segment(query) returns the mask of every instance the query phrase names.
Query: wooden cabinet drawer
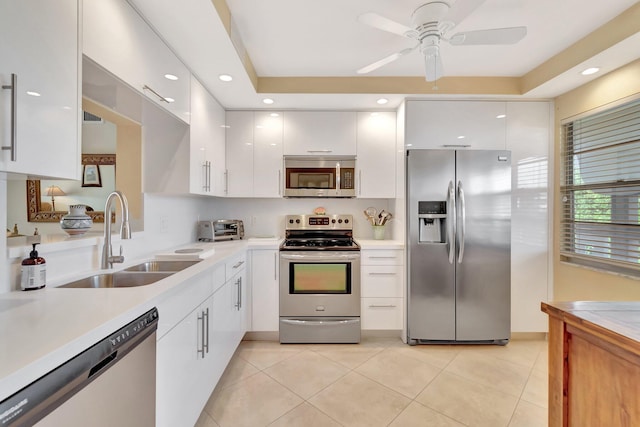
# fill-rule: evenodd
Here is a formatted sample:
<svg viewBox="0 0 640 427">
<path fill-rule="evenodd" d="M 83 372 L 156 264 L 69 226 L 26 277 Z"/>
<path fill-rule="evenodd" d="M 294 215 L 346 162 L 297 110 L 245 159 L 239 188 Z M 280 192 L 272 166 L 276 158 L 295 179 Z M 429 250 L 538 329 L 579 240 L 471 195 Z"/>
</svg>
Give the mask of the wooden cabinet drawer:
<svg viewBox="0 0 640 427">
<path fill-rule="evenodd" d="M 399 330 L 403 328 L 403 323 L 402 319 L 403 313 L 403 298 L 362 298 L 361 317 L 362 329 L 377 330 Z"/>
<path fill-rule="evenodd" d="M 387 249 L 383 250 L 361 250 L 361 266 L 372 265 L 403 265 L 403 251 L 394 249 Z"/>
<path fill-rule="evenodd" d="M 402 298 L 402 266 L 392 265 L 387 266 L 361 266 L 361 297 L 393 297 Z"/>
</svg>

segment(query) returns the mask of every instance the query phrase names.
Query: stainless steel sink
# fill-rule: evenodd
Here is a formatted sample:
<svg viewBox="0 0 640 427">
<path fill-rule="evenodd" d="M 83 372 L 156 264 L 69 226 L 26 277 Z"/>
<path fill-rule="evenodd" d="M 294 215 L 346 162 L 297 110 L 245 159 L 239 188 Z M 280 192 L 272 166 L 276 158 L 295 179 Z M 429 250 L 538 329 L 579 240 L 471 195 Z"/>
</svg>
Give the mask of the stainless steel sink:
<svg viewBox="0 0 640 427">
<path fill-rule="evenodd" d="M 62 288 L 113 288 L 145 286 L 154 283 L 171 275 L 174 272 L 142 272 L 120 271 L 121 272 L 98 274 L 81 279 L 59 286 Z"/>
<path fill-rule="evenodd" d="M 150 261 L 127 268 L 123 271 L 142 272 L 177 272 L 192 266 L 196 264 L 201 261 Z"/>
</svg>

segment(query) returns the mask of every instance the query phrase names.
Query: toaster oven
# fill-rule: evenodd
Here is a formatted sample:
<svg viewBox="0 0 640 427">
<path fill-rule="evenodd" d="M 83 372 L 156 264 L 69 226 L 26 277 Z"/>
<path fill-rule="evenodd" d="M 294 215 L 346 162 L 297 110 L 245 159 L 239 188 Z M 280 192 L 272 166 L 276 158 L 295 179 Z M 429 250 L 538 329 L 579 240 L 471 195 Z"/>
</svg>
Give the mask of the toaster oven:
<svg viewBox="0 0 640 427">
<path fill-rule="evenodd" d="M 244 238 L 244 228 L 242 220 L 232 219 L 221 219 L 217 220 L 198 221 L 197 240 L 200 241 L 214 241 L 237 240 Z"/>
</svg>

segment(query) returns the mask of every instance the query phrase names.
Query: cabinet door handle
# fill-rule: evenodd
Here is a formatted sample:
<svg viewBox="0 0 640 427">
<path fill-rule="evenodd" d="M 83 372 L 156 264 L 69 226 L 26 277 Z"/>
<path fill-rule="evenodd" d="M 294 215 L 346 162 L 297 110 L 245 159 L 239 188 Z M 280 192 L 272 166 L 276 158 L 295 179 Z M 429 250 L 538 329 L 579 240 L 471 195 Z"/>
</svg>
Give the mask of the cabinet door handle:
<svg viewBox="0 0 640 427">
<path fill-rule="evenodd" d="M 206 353 L 210 352 L 209 351 L 209 309 L 207 306 L 206 312 L 203 312 L 203 315 L 206 319 L 206 324 L 204 320 L 203 321 L 203 326 L 206 326 L 206 333 L 207 334 L 202 337 L 206 337 L 206 343 L 203 343 L 203 349 L 206 349 Z"/>
<path fill-rule="evenodd" d="M 281 196 L 282 194 L 282 177 L 281 179 L 282 171 L 280 170 L 278 170 L 278 195 Z"/>
<path fill-rule="evenodd" d="M 204 317 L 205 319 L 204 311 L 202 311 L 200 316 L 200 313 L 197 318 L 198 322 L 202 322 L 201 331 L 201 340 L 202 346 L 201 348 L 197 348 L 197 353 L 201 355 L 203 359 L 205 355 L 205 344 L 204 346 L 205 338 L 205 332 Z"/>
<path fill-rule="evenodd" d="M 228 169 L 224 171 L 225 183 L 225 188 L 224 193 L 227 194 L 228 194 L 228 190 L 229 174 Z"/>
<path fill-rule="evenodd" d="M 243 264 L 244 264 L 245 261 L 239 261 L 239 262 L 235 264 L 232 268 L 235 269 L 239 267 Z"/>
<path fill-rule="evenodd" d="M 235 306 L 238 312 L 241 308 L 241 277 L 235 282 L 237 286 L 237 300 Z"/>
<path fill-rule="evenodd" d="M 371 304 L 373 305 L 369 305 L 369 308 L 394 308 L 397 306 L 393 304 L 383 305 L 375 305 Z"/>
<path fill-rule="evenodd" d="M 394 256 L 370 256 L 367 258 L 372 259 L 395 259 L 398 257 Z"/>
<path fill-rule="evenodd" d="M 11 76 L 11 85 L 2 85 L 2 89 L 7 89 L 11 90 L 11 112 L 10 116 L 11 120 L 11 129 L 10 146 L 2 146 L 2 150 L 11 150 L 11 161 L 15 162 L 17 159 L 17 115 L 16 111 L 17 107 L 17 75 L 12 73 Z"/>
<path fill-rule="evenodd" d="M 207 190 L 207 163 L 205 160 L 202 165 L 202 188 L 203 192 L 206 192 Z"/>
<path fill-rule="evenodd" d="M 394 272 L 393 272 L 370 272 L 369 275 L 374 276 L 394 276 L 398 274 Z"/>
<path fill-rule="evenodd" d="M 277 280 L 277 276 L 278 260 L 278 252 L 275 252 L 274 255 L 274 280 Z"/>
<path fill-rule="evenodd" d="M 148 90 L 152 93 L 159 98 L 159 100 L 163 102 L 170 103 L 171 101 L 164 97 L 154 90 L 147 85 L 146 84 L 143 86 L 143 90 Z"/>
<path fill-rule="evenodd" d="M 325 149 L 323 150 L 307 150 L 308 153 L 331 153 L 332 151 L 333 150 Z"/>
</svg>

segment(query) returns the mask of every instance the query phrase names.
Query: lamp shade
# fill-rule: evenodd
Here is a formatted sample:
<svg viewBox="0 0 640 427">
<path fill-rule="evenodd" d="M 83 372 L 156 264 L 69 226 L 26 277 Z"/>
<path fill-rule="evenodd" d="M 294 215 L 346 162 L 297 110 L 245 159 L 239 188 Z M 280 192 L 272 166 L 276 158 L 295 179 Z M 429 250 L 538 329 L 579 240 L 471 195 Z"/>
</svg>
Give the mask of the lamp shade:
<svg viewBox="0 0 640 427">
<path fill-rule="evenodd" d="M 47 191 L 46 195 L 51 197 L 56 196 L 63 196 L 67 194 L 59 187 L 54 185 L 47 187 Z"/>
</svg>

